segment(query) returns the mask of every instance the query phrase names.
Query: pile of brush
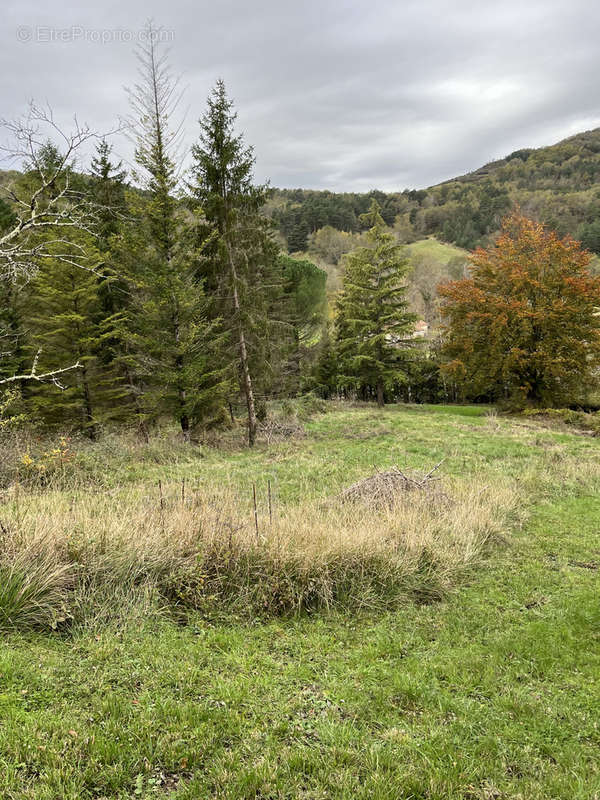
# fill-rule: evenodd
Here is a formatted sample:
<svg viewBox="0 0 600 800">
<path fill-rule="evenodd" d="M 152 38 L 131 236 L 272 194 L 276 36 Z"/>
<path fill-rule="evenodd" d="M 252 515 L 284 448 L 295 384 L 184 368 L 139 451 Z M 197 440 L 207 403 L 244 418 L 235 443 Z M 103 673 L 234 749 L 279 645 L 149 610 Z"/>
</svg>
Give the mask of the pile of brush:
<svg viewBox="0 0 600 800">
<path fill-rule="evenodd" d="M 282 420 L 270 417 L 259 423 L 258 430 L 259 437 L 268 443 L 272 443 L 305 436 L 305 430 L 302 424 L 295 419 Z"/>
<path fill-rule="evenodd" d="M 375 508 L 388 508 L 394 505 L 404 496 L 408 493 L 416 492 L 434 495 L 438 499 L 447 499 L 446 495 L 440 490 L 439 479 L 435 474 L 442 463 L 441 461 L 422 477 L 411 477 L 397 467 L 387 471 L 376 473 L 351 485 L 340 494 L 339 499 L 343 502 L 360 502 Z"/>
</svg>

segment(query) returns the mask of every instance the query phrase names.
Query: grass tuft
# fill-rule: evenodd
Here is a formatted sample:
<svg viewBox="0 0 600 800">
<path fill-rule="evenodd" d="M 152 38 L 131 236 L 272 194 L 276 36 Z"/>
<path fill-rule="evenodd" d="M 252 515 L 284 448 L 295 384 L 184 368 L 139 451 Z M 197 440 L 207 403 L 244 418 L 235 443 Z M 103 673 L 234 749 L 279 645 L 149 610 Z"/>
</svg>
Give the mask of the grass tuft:
<svg viewBox="0 0 600 800">
<path fill-rule="evenodd" d="M 69 588 L 72 583 L 72 564 L 60 563 L 50 548 L 35 554 L 27 549 L 15 553 L 11 559 L 5 553 L 0 564 L 0 629 L 53 629 L 65 621 L 69 615 L 67 606 Z"/>
</svg>

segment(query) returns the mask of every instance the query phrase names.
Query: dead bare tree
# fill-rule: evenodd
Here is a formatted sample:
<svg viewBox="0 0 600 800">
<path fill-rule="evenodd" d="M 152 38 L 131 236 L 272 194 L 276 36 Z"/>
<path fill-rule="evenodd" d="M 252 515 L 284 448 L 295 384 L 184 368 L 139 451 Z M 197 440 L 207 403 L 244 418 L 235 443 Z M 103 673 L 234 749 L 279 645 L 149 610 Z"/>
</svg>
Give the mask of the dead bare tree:
<svg viewBox="0 0 600 800">
<path fill-rule="evenodd" d="M 86 194 L 72 188 L 70 174 L 78 152 L 90 140 L 99 135 L 74 118 L 72 131 L 64 131 L 55 121 L 51 107 L 41 107 L 32 102 L 24 116 L 15 120 L 0 120 L 0 125 L 9 136 L 9 142 L 0 145 L 0 151 L 5 161 L 27 167 L 34 175 L 33 186 L 23 182 L 13 182 L 4 187 L 4 193 L 17 221 L 0 238 L 0 278 L 14 280 L 31 277 L 37 270 L 42 259 L 50 257 L 84 269 L 95 271 L 99 265 L 91 262 L 83 247 L 71 239 L 69 233 L 75 230 L 94 234 L 98 209 Z M 60 155 L 56 162 L 48 165 L 39 157 L 43 147 L 49 141 L 58 140 Z M 50 234 L 39 238 L 40 233 Z"/>
<path fill-rule="evenodd" d="M 13 220 L 6 231 L 0 235 L 0 279 L 18 285 L 28 281 L 35 275 L 44 259 L 50 258 L 88 271 L 97 272 L 101 262 L 94 261 L 82 244 L 76 241 L 76 232 L 94 235 L 99 208 L 84 192 L 75 190 L 71 184 L 71 174 L 79 152 L 88 141 L 99 136 L 89 126 L 80 124 L 75 116 L 71 130 L 66 131 L 56 122 L 51 106 L 42 107 L 32 101 L 25 115 L 14 120 L 0 119 L 0 126 L 7 135 L 7 142 L 0 144 L 0 158 L 31 174 L 32 181 L 15 180 L 0 189 L 13 214 Z M 80 367 L 79 363 L 48 372 L 38 373 L 37 366 L 41 351 L 37 351 L 30 372 L 0 380 L 0 386 L 8 383 L 28 381 L 50 381 L 61 387 L 57 376 Z M 56 159 L 50 164 L 42 158 L 43 149 L 49 141 L 58 143 Z"/>
<path fill-rule="evenodd" d="M 64 385 L 59 381 L 59 376 L 67 372 L 80 368 L 81 364 L 78 362 L 70 366 L 57 369 L 43 373 L 38 373 L 37 370 L 38 361 L 42 351 L 40 347 L 35 355 L 30 372 L 18 375 L 13 375 L 4 379 L 0 379 L 0 386 L 6 385 L 11 383 L 24 381 L 51 382 L 59 388 L 64 389 Z"/>
</svg>

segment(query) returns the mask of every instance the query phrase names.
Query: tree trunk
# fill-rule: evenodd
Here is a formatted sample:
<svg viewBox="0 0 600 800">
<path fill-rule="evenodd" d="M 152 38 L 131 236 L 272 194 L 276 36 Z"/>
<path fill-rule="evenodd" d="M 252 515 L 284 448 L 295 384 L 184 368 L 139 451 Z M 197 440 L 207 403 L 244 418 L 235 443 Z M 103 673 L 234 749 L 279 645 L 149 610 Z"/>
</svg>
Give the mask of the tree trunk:
<svg viewBox="0 0 600 800">
<path fill-rule="evenodd" d="M 180 417 L 180 423 L 183 437 L 184 441 L 189 442 L 190 440 L 190 424 L 188 415 L 186 413 L 182 413 Z"/>
<path fill-rule="evenodd" d="M 146 444 L 149 443 L 149 431 L 147 426 L 143 409 L 141 404 L 133 381 L 133 377 L 126 362 L 123 366 L 126 383 L 130 390 L 136 415 L 138 419 L 138 426 L 139 432 Z M 127 346 L 124 351 L 128 352 Z"/>
<path fill-rule="evenodd" d="M 382 381 L 378 381 L 376 386 L 377 392 L 377 401 L 378 407 L 383 408 L 384 406 L 384 387 Z"/>
<path fill-rule="evenodd" d="M 246 399 L 248 414 L 248 441 L 250 448 L 254 445 L 256 437 L 257 423 L 252 382 L 248 364 L 248 359 L 243 328 L 240 324 L 239 336 L 240 356 L 242 371 L 244 391 Z M 235 293 L 237 298 L 237 290 Z"/>
<path fill-rule="evenodd" d="M 248 414 L 248 443 L 251 448 L 254 444 L 256 438 L 257 422 L 252 382 L 249 366 L 245 335 L 240 315 L 240 306 L 239 297 L 237 289 L 237 273 L 230 246 L 227 241 L 227 250 L 232 280 L 232 289 L 234 308 L 235 312 L 238 317 L 239 331 L 239 343 L 240 363 L 242 375 L 243 389 L 246 399 Z"/>
<path fill-rule="evenodd" d="M 186 390 L 183 384 L 179 383 L 177 390 L 180 409 L 180 414 L 179 418 L 184 441 L 189 442 L 190 438 L 190 423 L 188 414 L 185 410 L 186 402 Z M 178 309 L 175 309 L 173 321 L 174 325 L 174 337 L 177 348 L 180 342 L 180 333 L 179 314 Z M 183 372 L 184 363 L 182 353 L 177 353 L 175 359 L 175 367 L 180 376 Z"/>
<path fill-rule="evenodd" d="M 90 390 L 88 381 L 87 370 L 84 365 L 82 369 L 82 387 L 84 399 L 84 410 L 86 422 L 86 432 L 89 438 L 93 441 L 95 441 L 97 437 L 97 429 L 94 421 Z"/>
</svg>

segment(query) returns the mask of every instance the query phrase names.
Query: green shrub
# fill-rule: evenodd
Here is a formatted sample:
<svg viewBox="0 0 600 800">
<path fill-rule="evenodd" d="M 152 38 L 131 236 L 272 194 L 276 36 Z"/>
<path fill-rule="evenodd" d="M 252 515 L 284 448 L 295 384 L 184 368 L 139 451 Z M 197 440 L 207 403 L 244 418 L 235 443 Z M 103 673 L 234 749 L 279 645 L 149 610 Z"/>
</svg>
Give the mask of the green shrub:
<svg viewBox="0 0 600 800">
<path fill-rule="evenodd" d="M 255 409 L 256 417 L 259 422 L 263 422 L 267 419 L 268 415 L 267 403 L 263 400 L 258 400 Z"/>
<path fill-rule="evenodd" d="M 594 435 L 600 435 L 600 412 L 587 412 L 570 409 L 550 409 L 528 409 L 523 412 L 526 416 L 539 418 L 562 423 L 567 425 L 576 427 L 590 432 Z"/>
<path fill-rule="evenodd" d="M 293 418 L 297 416 L 297 409 L 295 403 L 290 399 L 286 398 L 281 402 L 280 407 L 280 413 L 282 417 L 288 419 Z"/>
<path fill-rule="evenodd" d="M 301 415 L 312 416 L 319 414 L 324 414 L 328 412 L 329 409 L 328 402 L 312 393 L 301 396 L 299 403 Z"/>
</svg>

